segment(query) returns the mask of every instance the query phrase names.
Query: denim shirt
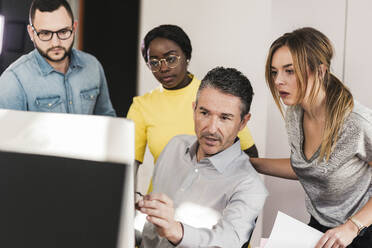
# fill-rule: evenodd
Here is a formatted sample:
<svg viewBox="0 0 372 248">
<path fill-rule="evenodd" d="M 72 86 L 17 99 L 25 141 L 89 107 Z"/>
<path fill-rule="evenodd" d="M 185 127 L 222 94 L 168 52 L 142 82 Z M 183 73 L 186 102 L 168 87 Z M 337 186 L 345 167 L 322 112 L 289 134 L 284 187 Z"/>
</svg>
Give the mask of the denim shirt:
<svg viewBox="0 0 372 248">
<path fill-rule="evenodd" d="M 84 52 L 72 49 L 69 67 L 66 74 L 56 71 L 41 55 L 36 49 L 28 54 L 21 57 L 11 65 L 7 69 L 0 77 L 0 108 L 29 111 L 84 114 L 116 116 L 110 100 L 106 79 L 102 66 L 95 57 Z"/>
</svg>

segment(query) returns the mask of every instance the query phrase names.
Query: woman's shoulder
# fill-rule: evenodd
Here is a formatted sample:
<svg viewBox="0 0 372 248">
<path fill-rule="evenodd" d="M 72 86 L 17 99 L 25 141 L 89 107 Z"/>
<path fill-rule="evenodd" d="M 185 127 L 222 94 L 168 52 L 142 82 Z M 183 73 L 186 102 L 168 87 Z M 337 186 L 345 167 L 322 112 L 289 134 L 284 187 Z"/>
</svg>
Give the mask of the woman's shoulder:
<svg viewBox="0 0 372 248">
<path fill-rule="evenodd" d="M 193 77 L 192 78 L 191 84 L 193 84 L 198 87 L 200 86 L 201 82 L 202 81 L 198 79 L 194 74 L 189 74 Z"/>
<path fill-rule="evenodd" d="M 294 105 L 296 106 L 286 106 L 285 113 L 284 117 L 287 124 L 288 125 L 294 124 L 298 125 L 297 122 L 298 124 L 301 120 L 301 119 L 303 112 L 302 108 L 298 105 Z"/>
<path fill-rule="evenodd" d="M 345 135 L 354 137 L 355 139 L 358 138 L 362 137 L 363 134 L 367 133 L 371 135 L 372 135 L 372 110 L 356 101 L 354 101 L 354 105 L 353 108 L 351 112 L 344 121 L 341 136 Z"/>
<path fill-rule="evenodd" d="M 354 101 L 354 106 L 349 118 L 353 120 L 355 120 L 361 124 L 372 125 L 372 109 L 369 108 L 365 106 L 357 101 Z"/>
</svg>

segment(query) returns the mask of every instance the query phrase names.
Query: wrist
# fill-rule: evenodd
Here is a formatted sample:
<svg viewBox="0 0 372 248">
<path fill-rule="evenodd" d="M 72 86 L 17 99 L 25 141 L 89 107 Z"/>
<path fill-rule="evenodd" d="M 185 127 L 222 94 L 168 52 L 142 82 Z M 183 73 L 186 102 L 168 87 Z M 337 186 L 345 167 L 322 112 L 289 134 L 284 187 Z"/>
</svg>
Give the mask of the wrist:
<svg viewBox="0 0 372 248">
<path fill-rule="evenodd" d="M 365 231 L 366 227 L 356 219 L 353 217 L 349 217 L 348 220 L 348 222 L 352 224 L 352 227 L 353 225 L 355 229 L 356 227 L 357 232 L 357 236 L 363 235 L 363 234 Z"/>
<path fill-rule="evenodd" d="M 183 226 L 181 222 L 175 222 L 175 225 L 171 236 L 167 238 L 170 243 L 175 246 L 177 246 L 182 240 L 184 231 L 183 230 Z"/>
<path fill-rule="evenodd" d="M 355 237 L 358 235 L 359 231 L 358 227 L 349 219 L 345 222 L 345 225 L 347 225 L 348 229 L 352 231 L 355 235 Z"/>
</svg>

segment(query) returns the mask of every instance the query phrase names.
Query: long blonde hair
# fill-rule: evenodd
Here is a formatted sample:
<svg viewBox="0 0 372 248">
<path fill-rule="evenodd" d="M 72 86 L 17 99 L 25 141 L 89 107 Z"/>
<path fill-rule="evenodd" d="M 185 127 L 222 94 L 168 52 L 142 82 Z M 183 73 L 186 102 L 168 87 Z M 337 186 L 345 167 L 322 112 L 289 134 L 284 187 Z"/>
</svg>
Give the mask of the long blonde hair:
<svg viewBox="0 0 372 248">
<path fill-rule="evenodd" d="M 298 95 L 297 104 L 304 99 L 306 90 L 308 86 L 308 77 L 309 73 L 313 73 L 314 77 L 314 82 L 310 92 L 309 99 L 310 103 L 314 102 L 321 88 L 324 88 L 326 100 L 326 114 L 324 134 L 321 146 L 319 160 L 324 158 L 328 161 L 331 153 L 336 143 L 344 121 L 346 117 L 353 109 L 353 96 L 347 87 L 336 77 L 329 71 L 331 60 L 333 56 L 333 48 L 328 38 L 321 32 L 313 28 L 306 27 L 295 30 L 290 33 L 286 33 L 273 42 L 270 48 L 266 63 L 265 77 L 275 102 L 284 117 L 283 104 L 280 100 L 279 92 L 276 89 L 274 80 L 271 74 L 272 58 L 276 50 L 286 45 L 291 52 L 295 74 L 297 79 L 297 84 L 299 93 Z M 320 69 L 322 64 L 326 69 L 325 73 Z"/>
</svg>

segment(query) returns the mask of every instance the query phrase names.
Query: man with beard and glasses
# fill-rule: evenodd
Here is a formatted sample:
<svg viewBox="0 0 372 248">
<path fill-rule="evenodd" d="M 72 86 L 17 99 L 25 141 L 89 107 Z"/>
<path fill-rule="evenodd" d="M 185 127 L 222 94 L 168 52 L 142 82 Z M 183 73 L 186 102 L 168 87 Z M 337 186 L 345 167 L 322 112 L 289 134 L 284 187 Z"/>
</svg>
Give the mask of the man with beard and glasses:
<svg viewBox="0 0 372 248">
<path fill-rule="evenodd" d="M 74 19 L 70 5 L 64 0 L 34 0 L 31 5 L 29 15 L 28 33 L 35 46 L 34 50 L 28 54 L 21 57 L 6 69 L 0 78 L 0 108 L 41 112 L 52 112 L 116 116 L 110 100 L 107 83 L 102 66 L 94 56 L 72 48 L 76 31 L 77 23 Z"/>
<path fill-rule="evenodd" d="M 232 68 L 217 67 L 209 72 L 201 82 L 193 107 L 194 111 L 194 124 L 196 136 L 190 135 L 178 135 L 171 139 L 158 158 L 153 175 L 153 193 L 141 197 L 135 207 L 147 216 L 147 222 L 143 228 L 141 247 L 149 248 L 182 247 L 220 247 L 239 248 L 248 241 L 255 226 L 255 220 L 263 207 L 267 194 L 265 187 L 258 174 L 249 162 L 249 156 L 240 149 L 240 141 L 237 135 L 246 125 L 250 117 L 249 113 L 253 92 L 250 82 L 242 73 Z"/>
</svg>

